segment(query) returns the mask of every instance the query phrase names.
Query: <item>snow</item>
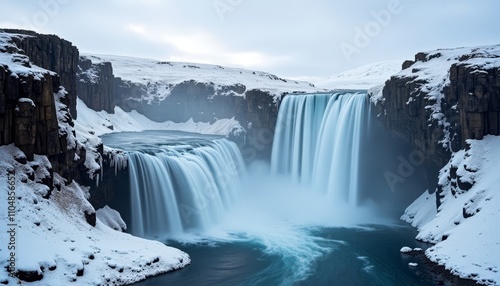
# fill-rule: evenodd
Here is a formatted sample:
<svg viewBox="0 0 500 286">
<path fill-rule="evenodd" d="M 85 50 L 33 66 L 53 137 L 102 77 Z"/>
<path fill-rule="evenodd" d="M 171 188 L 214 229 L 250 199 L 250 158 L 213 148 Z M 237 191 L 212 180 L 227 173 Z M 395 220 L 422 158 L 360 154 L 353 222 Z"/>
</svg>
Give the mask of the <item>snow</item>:
<svg viewBox="0 0 500 286">
<path fill-rule="evenodd" d="M 115 210 L 106 205 L 106 206 L 102 208 L 97 210 L 96 213 L 97 217 L 102 223 L 111 228 L 118 231 L 125 231 L 127 228 L 126 224 L 121 217 L 121 216 L 118 211 Z"/>
<path fill-rule="evenodd" d="M 99 71 L 97 70 L 95 66 L 91 66 L 88 70 L 83 71 L 80 69 L 78 73 L 78 76 L 81 77 L 80 81 L 83 82 L 84 82 L 88 81 L 89 83 L 96 84 L 99 82 L 99 74 L 98 76 Z"/>
<path fill-rule="evenodd" d="M 75 122 L 75 127 L 79 140 L 86 141 L 105 134 L 117 132 L 138 132 L 148 130 L 171 130 L 180 131 L 203 134 L 228 136 L 237 133 L 244 133 L 245 131 L 238 121 L 233 118 L 225 118 L 216 120 L 213 122 L 194 122 L 192 118 L 186 122 L 177 123 L 170 121 L 160 123 L 149 120 L 148 118 L 134 110 L 130 112 L 124 112 L 120 107 L 115 107 L 114 114 L 110 114 L 105 111 L 101 111 L 97 112 L 87 107 L 83 101 L 78 98 L 77 106 L 78 118 Z"/>
<path fill-rule="evenodd" d="M 332 76 L 316 81 L 316 85 L 321 88 L 331 89 L 329 90 L 340 89 L 367 90 L 373 87 L 382 85 L 393 75 L 401 71 L 401 68 L 403 61 L 387 61 L 383 62 L 379 62 L 373 63 L 349 70 L 340 73 L 336 75 Z"/>
<path fill-rule="evenodd" d="M 468 140 L 470 150 L 462 150 L 455 153 L 449 163 L 440 171 L 439 183 L 443 189 L 441 205 L 437 213 L 434 195 L 430 195 L 426 192 L 406 210 L 402 219 L 417 227 L 419 232 L 417 239 L 436 244 L 425 252 L 426 256 L 438 264 L 443 265 L 453 273 L 464 278 L 469 278 L 488 285 L 500 285 L 500 240 L 498 239 L 500 232 L 500 201 L 499 191 L 500 181 L 498 174 L 498 162 L 500 162 L 500 136 L 493 136 L 489 135 L 482 140 Z M 449 177 L 451 167 L 457 168 L 458 180 L 475 182 L 470 190 L 459 190 L 455 181 L 450 182 Z"/>
<path fill-rule="evenodd" d="M 427 55 L 424 61 L 418 61 L 408 68 L 392 76 L 399 78 L 407 78 L 419 84 L 418 88 L 412 92 L 412 96 L 419 96 L 423 93 L 428 104 L 425 108 L 430 111 L 429 121 L 437 121 L 438 125 L 444 130 L 444 136 L 440 142 L 444 148 L 449 149 L 450 141 L 449 123 L 446 118 L 441 109 L 441 103 L 444 97 L 444 88 L 450 84 L 449 71 L 452 65 L 459 64 L 474 68 L 478 73 L 485 69 L 500 68 L 500 45 L 493 45 L 491 46 L 472 47 L 466 48 L 440 49 L 426 52 Z M 381 91 L 372 94 L 376 97 L 372 99 L 375 103 L 384 99 L 383 95 Z"/>
<path fill-rule="evenodd" d="M 28 98 L 19 98 L 18 101 L 20 103 L 27 103 L 31 104 L 32 107 L 36 107 L 35 103 L 30 99 Z"/>
<path fill-rule="evenodd" d="M 54 183 L 57 187 L 50 191 L 48 187 L 39 182 L 49 174 L 50 164 L 45 156 L 35 156 L 34 161 L 23 165 L 15 160 L 26 156 L 14 145 L 0 146 L 0 174 L 14 174 L 15 182 L 16 211 L 14 220 L 16 224 L 16 270 L 33 271 L 43 274 L 43 279 L 28 285 L 68 285 L 74 282 L 78 285 L 120 285 L 133 283 L 158 274 L 183 267 L 190 263 L 189 256 L 179 250 L 166 246 L 159 242 L 142 239 L 111 229 L 100 220 L 103 216 L 99 214 L 95 228 L 87 223 L 84 214 L 95 212 L 87 199 L 89 195 L 88 189 L 73 182 L 67 186 L 65 179 L 54 173 Z M 6 267 L 10 253 L 7 249 L 7 242 L 3 238 L 0 247 L 0 283 L 18 284 L 18 279 L 9 277 Z M 1 204 L 0 217 L 1 222 L 8 222 L 6 204 Z M 106 217 L 116 222 L 118 218 L 113 211 L 105 210 Z M 8 186 L 7 176 L 3 175 L 0 178 L 0 185 Z M 7 233 L 7 223 L 1 223 L 0 230 L 2 234 Z M 7 192 L 0 192 L 0 200 L 7 203 Z M 78 272 L 83 272 L 83 276 L 77 276 Z"/>
<path fill-rule="evenodd" d="M 23 152 L 12 144 L 0 147 L 0 186 L 14 186 L 15 194 L 4 191 L 0 192 L 0 211 L 0 232 L 2 236 L 0 247 L 0 284 L 28 284 L 8 274 L 9 258 L 14 255 L 16 271 L 32 272 L 43 276 L 42 280 L 30 283 L 30 285 L 67 285 L 73 282 L 78 285 L 117 285 L 130 284 L 152 276 L 183 267 L 190 263 L 190 257 L 181 251 L 167 246 L 159 242 L 142 239 L 114 230 L 108 226 L 122 230 L 126 227 L 118 213 L 106 207 L 98 211 L 95 228 L 88 223 L 86 216 L 96 213 L 89 201 L 89 189 L 74 182 L 70 183 L 56 173 L 51 174 L 52 167 L 46 156 L 35 155 L 33 161 L 29 162 Z M 97 136 L 86 132 L 78 137 L 72 125 L 72 119 L 67 106 L 62 103 L 67 94 L 62 86 L 54 95 L 59 129 L 59 135 L 66 138 L 68 149 L 86 149 L 85 165 L 90 168 L 89 176 L 99 178 L 103 159 L 97 151 L 101 141 Z M 31 64 L 26 56 L 12 43 L 12 38 L 20 38 L 28 36 L 0 32 L 0 65 L 14 77 L 31 76 L 37 80 L 54 73 Z M 123 153 L 105 148 L 105 154 L 113 154 L 112 162 L 118 168 L 127 164 Z M 15 229 L 15 244 L 7 244 L 7 231 Z M 30 98 L 20 98 L 19 102 L 35 104 Z M 15 205 L 15 211 L 9 213 L 8 208 Z M 74 155 L 74 160 L 80 160 L 80 153 Z M 53 190 L 42 182 L 52 185 L 53 179 Z"/>
<path fill-rule="evenodd" d="M 0 66 L 4 66 L 11 72 L 11 76 L 18 77 L 21 75 L 27 76 L 28 74 L 34 78 L 39 80 L 43 78 L 45 74 L 55 74 L 52 72 L 44 69 L 30 63 L 29 58 L 25 55 L 21 54 L 22 50 L 19 49 L 12 41 L 13 38 L 19 38 L 30 37 L 26 35 L 5 33 L 0 31 Z M 11 53 L 6 53 L 7 50 L 11 51 Z"/>
<path fill-rule="evenodd" d="M 418 265 L 418 263 L 413 263 L 411 262 L 407 264 L 411 267 L 417 267 Z"/>
<path fill-rule="evenodd" d="M 405 246 L 406 247 L 402 247 L 400 250 L 401 253 L 409 253 L 413 251 L 413 249 L 409 247 Z"/>
<path fill-rule="evenodd" d="M 222 95 L 227 95 L 244 96 L 244 94 L 222 89 L 222 86 L 227 86 L 244 85 L 246 90 L 257 89 L 267 91 L 276 98 L 285 92 L 291 93 L 296 92 L 318 92 L 320 89 L 314 87 L 311 83 L 303 81 L 284 79 L 268 73 L 257 71 L 213 65 L 162 61 L 149 59 L 107 55 L 99 55 L 83 54 L 84 57 L 91 60 L 93 64 L 108 62 L 112 63 L 114 75 L 124 80 L 147 87 L 147 95 L 143 95 L 142 101 L 153 102 L 161 101 L 170 95 L 171 88 L 176 85 L 183 82 L 192 80 L 196 82 L 213 84 L 216 91 Z"/>
</svg>

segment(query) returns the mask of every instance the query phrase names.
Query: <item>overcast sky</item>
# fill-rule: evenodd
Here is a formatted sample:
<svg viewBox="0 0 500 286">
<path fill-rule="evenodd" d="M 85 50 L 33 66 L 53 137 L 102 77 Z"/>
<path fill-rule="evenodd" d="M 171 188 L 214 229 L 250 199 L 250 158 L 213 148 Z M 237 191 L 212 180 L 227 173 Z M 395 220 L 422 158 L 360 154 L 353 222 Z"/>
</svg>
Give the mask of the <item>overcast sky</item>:
<svg viewBox="0 0 500 286">
<path fill-rule="evenodd" d="M 74 43 L 81 52 L 90 53 L 124 55 L 174 61 L 183 61 L 215 64 L 267 71 L 285 77 L 318 77 L 332 75 L 344 70 L 379 61 L 412 59 L 416 52 L 449 47 L 500 44 L 500 0 L 473 1 L 469 0 L 307 0 L 99 0 L 52 0 L 24 1 L 0 0 L 0 27 L 34 29 L 38 32 L 56 34 Z"/>
</svg>

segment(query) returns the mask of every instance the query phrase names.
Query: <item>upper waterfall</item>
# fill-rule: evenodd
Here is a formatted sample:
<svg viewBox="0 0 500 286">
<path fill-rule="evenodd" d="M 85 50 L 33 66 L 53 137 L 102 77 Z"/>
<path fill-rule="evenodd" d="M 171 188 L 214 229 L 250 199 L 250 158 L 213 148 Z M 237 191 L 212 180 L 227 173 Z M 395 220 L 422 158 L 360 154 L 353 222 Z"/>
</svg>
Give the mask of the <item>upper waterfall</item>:
<svg viewBox="0 0 500 286">
<path fill-rule="evenodd" d="M 274 174 L 280 174 L 289 175 L 293 181 L 310 186 L 335 200 L 343 199 L 353 206 L 358 202 L 360 162 L 363 140 L 368 128 L 370 106 L 366 94 L 362 92 L 355 93 L 346 92 L 342 93 L 290 95 L 284 98 L 279 111 L 272 153 L 271 169 Z"/>
</svg>

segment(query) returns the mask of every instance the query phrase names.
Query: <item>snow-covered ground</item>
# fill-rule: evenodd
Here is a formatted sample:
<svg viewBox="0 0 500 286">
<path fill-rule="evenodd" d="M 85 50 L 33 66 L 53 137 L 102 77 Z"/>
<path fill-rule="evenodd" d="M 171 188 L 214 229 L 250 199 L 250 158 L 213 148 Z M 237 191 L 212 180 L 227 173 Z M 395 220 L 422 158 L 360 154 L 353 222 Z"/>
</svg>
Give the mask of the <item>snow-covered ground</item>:
<svg viewBox="0 0 500 286">
<path fill-rule="evenodd" d="M 384 62 L 378 62 L 369 64 L 356 68 L 342 72 L 336 75 L 314 81 L 319 88 L 332 89 L 344 89 L 367 90 L 375 86 L 383 85 L 391 76 L 401 71 L 403 61 L 388 61 Z"/>
<path fill-rule="evenodd" d="M 221 90 L 222 86 L 244 85 L 246 90 L 257 89 L 267 91 L 276 97 L 280 95 L 284 92 L 317 92 L 318 88 L 307 82 L 280 78 L 274 75 L 265 72 L 203 64 L 175 62 L 168 62 L 150 59 L 128 57 L 107 55 L 99 55 L 83 54 L 86 58 L 91 60 L 95 64 L 105 62 L 111 62 L 113 67 L 113 72 L 115 76 L 131 82 L 140 84 L 147 87 L 149 93 L 141 99 L 146 100 L 162 100 L 170 95 L 171 88 L 180 83 L 191 80 L 202 83 L 213 83 L 215 90 Z M 233 91 L 228 91 L 224 94 L 239 95 L 243 97 L 244 93 L 239 94 Z M 91 73 L 89 78 L 93 78 Z"/>
<path fill-rule="evenodd" d="M 55 188 L 51 192 L 47 186 L 40 183 L 42 179 L 47 177 L 50 164 L 45 156 L 35 156 L 34 162 L 18 163 L 26 158 L 19 149 L 12 145 L 0 146 L 0 186 L 12 186 L 12 195 L 5 190 L 0 193 L 1 208 L 0 215 L 0 232 L 2 236 L 0 247 L 0 283 L 8 282 L 13 285 L 18 283 L 18 279 L 10 277 L 7 271 L 11 255 L 15 260 L 15 269 L 43 275 L 43 279 L 28 285 L 69 285 L 73 282 L 77 285 L 120 285 L 132 283 L 148 277 L 183 267 L 190 263 L 190 257 L 181 251 L 167 246 L 159 242 L 142 239 L 109 228 L 99 218 L 103 216 L 98 214 L 95 228 L 86 221 L 85 214 L 95 213 L 87 199 L 89 195 L 87 188 L 80 186 L 74 182 L 67 186 L 63 178 L 55 174 Z M 15 201 L 15 211 L 11 213 L 7 212 L 8 201 Z M 11 240 L 8 231 L 15 231 L 15 238 Z M 117 216 L 105 216 L 116 223 Z M 113 212 L 105 210 L 108 214 Z"/>
<path fill-rule="evenodd" d="M 78 98 L 77 106 L 78 118 L 75 122 L 75 128 L 77 132 L 77 136 L 81 141 L 91 140 L 97 136 L 115 132 L 138 132 L 148 130 L 171 130 L 205 134 L 227 136 L 241 132 L 245 132 L 239 122 L 233 118 L 229 119 L 219 119 L 212 122 L 195 122 L 191 119 L 186 122 L 177 123 L 170 121 L 160 123 L 149 120 L 148 118 L 134 110 L 130 112 L 124 112 L 120 107 L 115 107 L 114 114 L 107 113 L 106 111 L 101 111 L 97 112 L 87 107 L 83 101 Z"/>
<path fill-rule="evenodd" d="M 444 266 L 453 273 L 464 278 L 470 278 L 489 285 L 500 285 L 500 194 L 500 176 L 498 176 L 498 162 L 500 162 L 500 136 L 493 136 L 489 135 L 482 140 L 467 140 L 471 148 L 454 153 L 452 159 L 440 172 L 439 183 L 442 187 L 444 196 L 439 210 L 436 209 L 435 194 L 431 195 L 426 192 L 410 206 L 401 218 L 420 230 L 417 239 L 436 244 L 425 252 L 432 261 Z M 459 186 L 468 183 L 475 183 L 469 191 L 461 190 Z M 451 172 L 457 171 L 458 179 L 453 179 Z"/>
</svg>

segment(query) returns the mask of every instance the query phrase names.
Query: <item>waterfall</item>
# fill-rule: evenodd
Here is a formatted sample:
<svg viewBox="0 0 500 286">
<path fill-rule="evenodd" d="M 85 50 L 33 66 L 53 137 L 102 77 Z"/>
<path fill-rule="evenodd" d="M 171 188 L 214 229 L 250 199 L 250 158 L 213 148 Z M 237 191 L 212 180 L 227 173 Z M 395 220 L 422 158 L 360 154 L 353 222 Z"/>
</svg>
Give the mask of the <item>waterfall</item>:
<svg viewBox="0 0 500 286">
<path fill-rule="evenodd" d="M 175 235 L 190 231 L 201 231 L 215 224 L 231 206 L 234 200 L 234 194 L 237 189 L 240 175 L 244 170 L 244 163 L 236 144 L 225 139 L 219 139 L 200 143 L 157 147 L 150 149 L 130 152 L 129 158 L 131 189 L 131 233 L 140 236 L 150 236 Z"/>
<path fill-rule="evenodd" d="M 360 173 L 360 159 L 364 136 L 368 129 L 369 113 L 370 106 L 367 98 L 366 93 L 346 93 L 290 95 L 284 98 L 279 111 L 272 153 L 271 169 L 274 174 L 290 176 L 293 181 L 305 186 L 309 186 L 318 191 L 325 193 L 327 197 L 333 200 L 343 200 L 354 206 L 358 201 Z"/>
</svg>

